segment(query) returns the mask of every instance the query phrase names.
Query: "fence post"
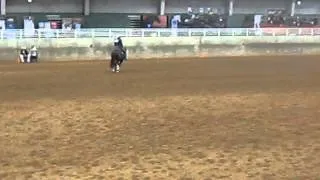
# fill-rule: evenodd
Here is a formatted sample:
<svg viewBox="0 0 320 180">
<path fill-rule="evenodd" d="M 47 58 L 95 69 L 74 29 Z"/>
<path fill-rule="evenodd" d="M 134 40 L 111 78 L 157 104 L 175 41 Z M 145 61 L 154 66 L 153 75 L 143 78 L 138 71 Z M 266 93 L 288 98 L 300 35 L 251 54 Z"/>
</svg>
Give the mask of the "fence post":
<svg viewBox="0 0 320 180">
<path fill-rule="evenodd" d="M 94 38 L 95 36 L 95 29 L 92 29 L 91 32 L 91 38 Z"/>
<path fill-rule="evenodd" d="M 286 28 L 286 36 L 289 36 L 289 30 L 290 29 Z"/>
<path fill-rule="evenodd" d="M 188 36 L 191 37 L 192 35 L 192 33 L 190 29 L 188 29 Z"/>
<path fill-rule="evenodd" d="M 249 28 L 246 28 L 246 36 L 249 36 Z"/>
<path fill-rule="evenodd" d="M 311 36 L 314 36 L 314 28 L 311 28 Z"/>
<path fill-rule="evenodd" d="M 221 31 L 219 27 L 218 32 L 218 36 L 221 36 Z"/>
<path fill-rule="evenodd" d="M 143 29 L 141 29 L 141 36 L 144 37 L 145 37 L 145 30 Z"/>
<path fill-rule="evenodd" d="M 4 37 L 3 36 L 4 31 L 3 33 L 3 31 L 5 30 L 1 30 L 1 35 L 0 33 L 1 39 L 2 41 Z"/>
<path fill-rule="evenodd" d="M 55 30 L 56 34 L 56 38 L 59 38 L 59 33 L 58 29 Z"/>
<path fill-rule="evenodd" d="M 275 30 L 276 29 L 272 28 L 272 35 L 275 36 L 276 32 L 275 34 Z"/>
<path fill-rule="evenodd" d="M 20 29 L 19 32 L 19 39 L 22 39 L 23 35 L 23 29 Z"/>
<path fill-rule="evenodd" d="M 126 27 L 125 31 L 126 37 L 131 37 L 132 35 L 132 29 L 127 29 Z"/>
<path fill-rule="evenodd" d="M 111 37 L 112 35 L 111 29 L 108 29 L 108 37 Z"/>
<path fill-rule="evenodd" d="M 74 38 L 77 38 L 77 30 L 75 28 L 74 33 Z"/>
<path fill-rule="evenodd" d="M 300 27 L 298 30 L 298 35 L 301 35 L 302 32 Z"/>
</svg>

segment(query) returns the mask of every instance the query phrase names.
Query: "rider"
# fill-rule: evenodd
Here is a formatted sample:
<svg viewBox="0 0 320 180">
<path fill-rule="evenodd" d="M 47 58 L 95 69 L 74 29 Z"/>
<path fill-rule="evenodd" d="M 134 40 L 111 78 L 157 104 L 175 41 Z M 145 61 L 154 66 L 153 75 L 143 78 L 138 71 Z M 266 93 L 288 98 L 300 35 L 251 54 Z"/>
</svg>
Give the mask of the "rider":
<svg viewBox="0 0 320 180">
<path fill-rule="evenodd" d="M 30 50 L 30 52 L 28 58 L 28 62 L 37 62 L 38 58 L 38 53 L 37 48 L 33 45 Z"/>
<path fill-rule="evenodd" d="M 125 60 L 126 58 L 126 51 L 124 49 L 121 37 L 120 36 L 118 37 L 117 38 L 114 42 L 114 46 L 115 46 L 119 47 L 124 54 L 125 56 Z"/>
</svg>

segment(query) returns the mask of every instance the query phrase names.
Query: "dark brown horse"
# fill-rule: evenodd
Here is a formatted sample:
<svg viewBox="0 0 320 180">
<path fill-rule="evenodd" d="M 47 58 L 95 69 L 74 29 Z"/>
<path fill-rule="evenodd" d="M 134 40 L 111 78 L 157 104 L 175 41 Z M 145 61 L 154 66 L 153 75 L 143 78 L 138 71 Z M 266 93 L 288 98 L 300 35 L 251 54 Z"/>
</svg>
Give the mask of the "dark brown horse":
<svg viewBox="0 0 320 180">
<path fill-rule="evenodd" d="M 123 62 L 124 59 L 126 59 L 126 48 L 123 49 L 125 50 L 120 49 L 119 47 L 115 46 L 111 53 L 111 55 L 110 68 L 111 68 L 113 72 L 120 72 L 120 67 Z"/>
</svg>

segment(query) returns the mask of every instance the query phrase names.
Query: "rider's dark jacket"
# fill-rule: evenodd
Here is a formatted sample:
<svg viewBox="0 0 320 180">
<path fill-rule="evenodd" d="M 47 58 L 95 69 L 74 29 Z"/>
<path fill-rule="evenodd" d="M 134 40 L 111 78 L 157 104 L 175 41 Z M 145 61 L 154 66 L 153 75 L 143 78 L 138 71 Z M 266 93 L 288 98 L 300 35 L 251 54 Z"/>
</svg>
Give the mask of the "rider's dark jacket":
<svg viewBox="0 0 320 180">
<path fill-rule="evenodd" d="M 119 37 L 118 37 L 116 42 L 114 44 L 115 50 L 116 48 L 115 52 L 123 53 L 125 56 L 124 60 L 125 59 L 127 59 L 126 51 L 123 46 L 122 39 Z"/>
<path fill-rule="evenodd" d="M 21 49 L 20 51 L 20 55 L 26 56 L 30 53 L 25 49 Z"/>
<path fill-rule="evenodd" d="M 118 38 L 118 46 L 122 49 L 123 49 L 123 45 L 122 40 L 121 38 Z"/>
</svg>

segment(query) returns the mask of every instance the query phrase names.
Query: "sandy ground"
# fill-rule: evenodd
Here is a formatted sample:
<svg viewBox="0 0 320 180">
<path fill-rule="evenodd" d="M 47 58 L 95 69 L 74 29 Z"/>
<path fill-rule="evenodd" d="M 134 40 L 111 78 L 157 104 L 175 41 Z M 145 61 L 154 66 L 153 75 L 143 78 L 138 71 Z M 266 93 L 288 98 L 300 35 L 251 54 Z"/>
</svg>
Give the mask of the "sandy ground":
<svg viewBox="0 0 320 180">
<path fill-rule="evenodd" d="M 106 70 L 106 62 L 44 63 L 26 65 L 0 62 L 0 179 L 51 179 L 55 180 L 92 179 L 117 179 L 156 180 L 160 179 L 209 180 L 224 179 L 307 180 L 320 179 L 320 57 L 304 57 L 270 57 L 228 58 L 181 60 L 152 60 L 128 61 L 124 65 L 121 73 L 114 74 Z"/>
</svg>

